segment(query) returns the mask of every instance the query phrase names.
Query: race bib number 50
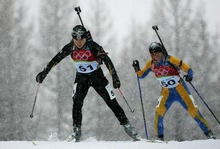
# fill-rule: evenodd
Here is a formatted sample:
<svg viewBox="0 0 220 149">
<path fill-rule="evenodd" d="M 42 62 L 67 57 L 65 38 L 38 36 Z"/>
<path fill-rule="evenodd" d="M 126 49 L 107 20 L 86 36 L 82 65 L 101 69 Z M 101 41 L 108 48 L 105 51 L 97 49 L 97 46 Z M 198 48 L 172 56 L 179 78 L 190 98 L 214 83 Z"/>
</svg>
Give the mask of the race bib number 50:
<svg viewBox="0 0 220 149">
<path fill-rule="evenodd" d="M 161 85 L 166 88 L 173 88 L 177 86 L 179 84 L 180 78 L 179 76 L 167 76 L 165 77 L 161 77 L 156 79 L 159 80 Z"/>
</svg>

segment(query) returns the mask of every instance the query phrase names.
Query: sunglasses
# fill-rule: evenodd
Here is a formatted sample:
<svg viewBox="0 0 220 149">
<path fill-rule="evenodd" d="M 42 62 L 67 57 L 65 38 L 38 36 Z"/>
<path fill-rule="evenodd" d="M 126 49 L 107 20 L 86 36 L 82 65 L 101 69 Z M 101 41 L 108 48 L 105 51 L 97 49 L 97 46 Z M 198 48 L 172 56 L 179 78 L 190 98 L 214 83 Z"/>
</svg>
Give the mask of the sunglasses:
<svg viewBox="0 0 220 149">
<path fill-rule="evenodd" d="M 83 35 L 84 36 L 73 36 L 72 35 L 73 39 L 78 40 L 79 39 L 83 39 L 87 37 Z"/>
</svg>

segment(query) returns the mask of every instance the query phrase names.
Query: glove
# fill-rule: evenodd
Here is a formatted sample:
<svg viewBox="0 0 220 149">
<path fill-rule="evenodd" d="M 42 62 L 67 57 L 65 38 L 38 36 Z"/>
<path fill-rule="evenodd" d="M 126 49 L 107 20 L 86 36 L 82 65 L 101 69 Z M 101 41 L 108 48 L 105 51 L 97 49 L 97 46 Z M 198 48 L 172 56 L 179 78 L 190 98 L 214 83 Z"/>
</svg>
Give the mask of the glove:
<svg viewBox="0 0 220 149">
<path fill-rule="evenodd" d="M 48 72 L 45 68 L 43 71 L 39 73 L 36 77 L 36 82 L 40 83 L 44 82 L 43 81 L 46 77 L 48 73 Z"/>
<path fill-rule="evenodd" d="M 185 79 L 187 82 L 191 82 L 193 78 L 193 73 L 192 69 L 189 69 L 187 75 L 185 75 Z"/>
<path fill-rule="evenodd" d="M 120 84 L 121 86 L 119 78 L 117 75 L 113 75 L 113 86 L 116 90 L 116 88 L 120 88 Z"/>
<path fill-rule="evenodd" d="M 185 77 L 185 79 L 187 82 L 191 82 L 193 78 L 191 75 L 187 74 Z"/>
<path fill-rule="evenodd" d="M 139 71 L 140 70 L 139 61 L 137 60 L 133 60 L 132 66 L 134 67 L 135 72 Z"/>
</svg>

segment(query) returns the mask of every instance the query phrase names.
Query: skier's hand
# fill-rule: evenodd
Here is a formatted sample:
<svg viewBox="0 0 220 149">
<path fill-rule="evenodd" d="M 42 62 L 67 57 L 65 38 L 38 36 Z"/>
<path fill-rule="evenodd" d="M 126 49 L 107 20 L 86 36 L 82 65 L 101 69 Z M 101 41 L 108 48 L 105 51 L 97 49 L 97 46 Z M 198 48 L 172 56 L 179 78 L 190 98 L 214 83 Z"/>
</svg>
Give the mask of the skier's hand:
<svg viewBox="0 0 220 149">
<path fill-rule="evenodd" d="M 139 71 L 140 70 L 139 61 L 137 60 L 133 60 L 132 66 L 134 67 L 135 72 Z"/>
<path fill-rule="evenodd" d="M 192 69 L 189 69 L 187 73 L 188 74 L 184 76 L 186 81 L 189 82 L 191 82 L 193 79 L 193 73 Z"/>
<path fill-rule="evenodd" d="M 44 69 L 43 71 L 39 73 L 36 77 L 36 82 L 41 83 L 42 83 L 46 76 L 47 76 L 48 72 Z"/>
<path fill-rule="evenodd" d="M 116 88 L 120 88 L 120 84 L 121 86 L 119 78 L 117 75 L 113 75 L 113 86 L 116 90 Z"/>
<path fill-rule="evenodd" d="M 185 79 L 187 82 L 191 82 L 193 78 L 192 75 L 187 74 L 186 76 L 185 74 Z"/>
</svg>

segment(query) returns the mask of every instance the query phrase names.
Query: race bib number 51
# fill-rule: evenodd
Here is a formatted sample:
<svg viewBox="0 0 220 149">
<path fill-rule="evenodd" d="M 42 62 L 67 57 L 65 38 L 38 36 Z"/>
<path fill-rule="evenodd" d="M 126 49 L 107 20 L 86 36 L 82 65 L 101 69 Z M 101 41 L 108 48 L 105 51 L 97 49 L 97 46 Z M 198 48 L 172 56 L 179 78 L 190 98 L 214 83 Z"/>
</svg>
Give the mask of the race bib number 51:
<svg viewBox="0 0 220 149">
<path fill-rule="evenodd" d="M 173 88 L 177 86 L 179 84 L 180 78 L 179 76 L 167 76 L 165 77 L 161 77 L 156 79 L 159 80 L 161 85 L 166 88 Z"/>
<path fill-rule="evenodd" d="M 95 61 L 91 62 L 81 62 L 75 63 L 75 68 L 76 68 L 78 72 L 83 73 L 89 73 L 95 71 L 98 67 L 98 63 Z"/>
</svg>

